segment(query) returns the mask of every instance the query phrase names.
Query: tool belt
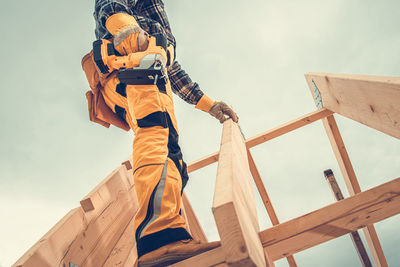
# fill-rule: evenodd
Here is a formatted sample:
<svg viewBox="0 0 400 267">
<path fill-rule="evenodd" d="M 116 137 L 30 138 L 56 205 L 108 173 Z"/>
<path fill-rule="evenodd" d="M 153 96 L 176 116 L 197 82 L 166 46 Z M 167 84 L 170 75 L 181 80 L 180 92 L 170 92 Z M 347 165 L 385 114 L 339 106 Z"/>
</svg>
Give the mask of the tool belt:
<svg viewBox="0 0 400 267">
<path fill-rule="evenodd" d="M 98 40 L 93 43 L 94 49 L 82 58 L 82 67 L 85 73 L 90 86 L 91 90 L 86 93 L 86 97 L 88 102 L 89 116 L 90 120 L 109 128 L 111 124 L 117 127 L 128 131 L 130 127 L 123 117 L 113 112 L 111 108 L 106 104 L 102 94 L 102 90 L 107 82 L 116 76 L 123 84 L 138 85 L 156 84 L 160 91 L 166 93 L 165 85 L 169 79 L 164 75 L 162 67 L 152 66 L 139 67 L 132 69 L 126 69 L 124 68 L 113 71 L 108 68 L 103 62 L 102 47 L 103 42 L 106 42 L 104 54 L 120 56 L 113 47 L 112 41 L 104 40 Z M 155 46 L 162 47 L 167 54 L 167 66 L 171 65 L 175 59 L 175 51 L 172 45 L 168 45 L 168 40 L 162 35 L 158 34 L 154 35 L 155 41 Z M 141 63 L 147 64 L 146 60 L 141 59 Z"/>
<path fill-rule="evenodd" d="M 89 119 L 93 122 L 95 122 L 103 126 L 108 128 L 113 125 L 126 131 L 130 131 L 130 127 L 126 121 L 111 110 L 107 105 L 104 100 L 101 89 L 102 89 L 109 79 L 113 78 L 118 73 L 114 72 L 107 75 L 100 73 L 94 62 L 93 57 L 93 50 L 91 52 L 85 55 L 82 60 L 82 67 L 85 73 L 91 89 L 90 91 L 86 92 L 86 96 L 88 103 Z"/>
</svg>

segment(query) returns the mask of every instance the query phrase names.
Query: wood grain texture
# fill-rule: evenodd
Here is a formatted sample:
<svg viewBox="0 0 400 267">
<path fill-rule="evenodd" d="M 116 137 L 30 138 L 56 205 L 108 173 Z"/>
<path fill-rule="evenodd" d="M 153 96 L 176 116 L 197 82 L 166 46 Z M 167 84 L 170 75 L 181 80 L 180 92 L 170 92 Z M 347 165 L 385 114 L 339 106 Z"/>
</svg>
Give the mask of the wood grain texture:
<svg viewBox="0 0 400 267">
<path fill-rule="evenodd" d="M 221 245 L 225 255 L 225 261 L 230 266 L 273 266 L 273 262 L 266 260 L 264 254 L 260 240 L 258 236 L 259 228 L 256 208 L 247 156 L 247 152 L 244 140 L 236 123 L 231 120 L 224 122 L 222 137 L 216 182 L 213 204 L 213 213 L 221 240 Z"/>
<path fill-rule="evenodd" d="M 369 224 L 377 222 L 400 213 L 400 177 L 394 180 L 325 207 L 305 215 L 286 222 L 260 232 L 260 236 L 264 249 L 273 260 L 275 260 L 285 257 L 330 240 L 364 227 Z"/>
<path fill-rule="evenodd" d="M 321 94 L 323 106 L 337 113 L 392 136 L 400 139 L 400 77 L 389 77 L 358 75 L 321 73 L 307 73 L 305 76 L 312 93 L 314 96 L 313 80 Z"/>
<path fill-rule="evenodd" d="M 344 143 L 335 119 L 333 115 L 327 117 L 322 120 L 324 126 L 339 166 L 346 185 L 347 189 L 351 196 L 361 192 L 361 189 L 352 165 Z M 384 267 L 388 266 L 387 261 L 374 226 L 372 225 L 367 225 L 363 230 L 367 242 L 375 263 L 379 267 Z"/>
<path fill-rule="evenodd" d="M 65 216 L 50 230 L 12 266 L 15 267 L 53 267 L 58 265 L 58 263 L 62 258 L 72 242 L 86 226 L 86 219 L 83 210 L 79 207 L 72 210 Z"/>
<path fill-rule="evenodd" d="M 137 257 L 135 237 L 134 226 L 134 218 L 132 218 L 121 236 L 121 237 L 113 248 L 106 261 L 102 267 L 114 267 L 118 266 L 122 267 L 127 263 L 128 259 L 129 255 L 133 252 L 136 256 L 133 262 L 135 261 Z M 129 259 L 131 262 L 132 259 Z M 130 265 L 133 266 L 133 264 Z"/>
<path fill-rule="evenodd" d="M 115 200 L 108 205 L 99 216 L 91 221 L 87 226 L 74 240 L 70 245 L 63 258 L 57 266 L 68 266 L 70 262 L 81 267 L 88 266 L 102 266 L 115 245 L 120 238 L 126 227 L 133 217 L 138 207 L 134 186 L 128 191 L 120 191 Z"/>
<path fill-rule="evenodd" d="M 217 266 L 220 264 L 225 264 L 225 255 L 223 249 L 220 247 L 218 247 L 214 249 L 203 253 L 172 265 L 169 267 L 193 267 L 197 266 L 202 267 Z"/>
</svg>

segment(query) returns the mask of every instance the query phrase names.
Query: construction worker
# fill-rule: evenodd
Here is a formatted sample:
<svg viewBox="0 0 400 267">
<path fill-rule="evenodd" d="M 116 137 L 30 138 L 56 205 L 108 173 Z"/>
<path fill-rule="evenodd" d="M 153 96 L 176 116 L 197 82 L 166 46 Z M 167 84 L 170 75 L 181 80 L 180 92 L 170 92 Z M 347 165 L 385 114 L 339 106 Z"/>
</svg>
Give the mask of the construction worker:
<svg viewBox="0 0 400 267">
<path fill-rule="evenodd" d="M 178 142 L 178 131 L 172 97 L 172 91 L 187 102 L 217 118 L 221 123 L 230 118 L 237 122 L 238 118 L 234 111 L 225 103 L 214 101 L 202 92 L 197 83 L 193 82 L 175 59 L 176 42 L 171 30 L 162 0 L 96 0 L 94 16 L 96 21 L 96 28 L 95 32 L 97 39 L 112 39 L 115 49 L 122 55 L 145 51 L 149 45 L 150 36 L 162 35 L 167 41 L 166 61 L 170 63 L 165 66 L 168 74 L 164 90 L 155 85 L 130 85 L 122 84 L 115 74 L 105 76 L 98 72 L 88 71 L 88 63 L 93 65 L 91 54 L 86 56 L 82 63 L 92 89 L 100 94 L 108 108 L 122 120 L 123 128 L 132 129 L 136 135 L 133 145 L 133 165 L 134 181 L 139 204 L 139 208 L 135 217 L 135 233 L 138 255 L 138 266 L 165 266 L 217 247 L 219 242 L 202 244 L 192 238 L 186 230 L 186 223 L 181 214 L 181 195 L 188 179 L 187 171 Z M 110 125 L 102 121 L 102 125 Z"/>
</svg>

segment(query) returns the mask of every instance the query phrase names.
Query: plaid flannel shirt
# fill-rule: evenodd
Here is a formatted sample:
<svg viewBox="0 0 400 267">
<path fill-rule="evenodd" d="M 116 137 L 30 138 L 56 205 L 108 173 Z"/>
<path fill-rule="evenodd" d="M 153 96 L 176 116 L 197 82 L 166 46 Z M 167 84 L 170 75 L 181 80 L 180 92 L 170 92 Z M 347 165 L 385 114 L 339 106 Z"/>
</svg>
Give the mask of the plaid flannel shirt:
<svg viewBox="0 0 400 267">
<path fill-rule="evenodd" d="M 168 39 L 169 43 L 176 47 L 176 42 L 171 30 L 167 15 L 164 8 L 164 4 L 162 0 L 95 0 L 95 7 L 94 16 L 96 23 L 96 27 L 95 32 L 96 38 L 110 39 L 112 36 L 107 30 L 105 26 L 106 20 L 113 14 L 123 12 L 134 16 L 141 28 L 151 35 L 159 33 L 164 35 Z M 193 104 L 197 104 L 200 99 L 204 94 L 200 89 L 198 84 L 192 81 L 188 74 L 182 69 L 180 64 L 176 60 L 168 68 L 168 75 L 171 83 L 172 91 L 188 103 Z"/>
</svg>

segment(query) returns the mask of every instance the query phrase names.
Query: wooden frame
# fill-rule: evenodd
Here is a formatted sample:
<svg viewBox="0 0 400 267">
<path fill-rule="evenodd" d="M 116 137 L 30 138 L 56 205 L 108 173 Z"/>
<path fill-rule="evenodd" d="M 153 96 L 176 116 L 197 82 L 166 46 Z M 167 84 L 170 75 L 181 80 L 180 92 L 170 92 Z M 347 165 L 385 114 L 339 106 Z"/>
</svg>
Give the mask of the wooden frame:
<svg viewBox="0 0 400 267">
<path fill-rule="evenodd" d="M 372 255 L 376 266 L 388 266 L 377 236 L 373 223 L 377 222 L 400 213 L 400 178 L 362 192 L 333 115 L 337 113 L 383 132 L 396 138 L 400 138 L 400 78 L 316 73 L 308 73 L 306 78 L 319 109 L 254 137 L 244 140 L 236 124 L 230 120 L 225 122 L 220 150 L 188 165 L 188 171 L 191 172 L 219 161 L 213 205 L 213 213 L 221 240 L 221 246 L 173 265 L 179 266 L 274 266 L 274 260 L 286 257 L 291 267 L 298 266 L 292 254 L 363 228 Z M 119 266 L 132 266 L 137 258 L 135 244 L 130 237 L 133 227 L 133 218 L 137 205 L 132 177 L 131 160 L 129 159 L 115 171 L 81 201 L 81 207 L 71 211 L 36 244 L 12 266 L 59 266 L 77 263 L 79 267 L 86 266 L 113 266 L 118 262 Z M 322 120 L 344 178 L 350 197 L 284 223 L 280 222 L 264 185 L 250 149 L 267 141 L 319 120 Z M 183 213 L 188 223 L 188 230 L 203 243 L 208 241 L 186 195 L 183 195 Z M 255 200 L 252 190 L 253 179 L 272 223 L 273 227 L 260 231 L 255 206 Z"/>
</svg>

